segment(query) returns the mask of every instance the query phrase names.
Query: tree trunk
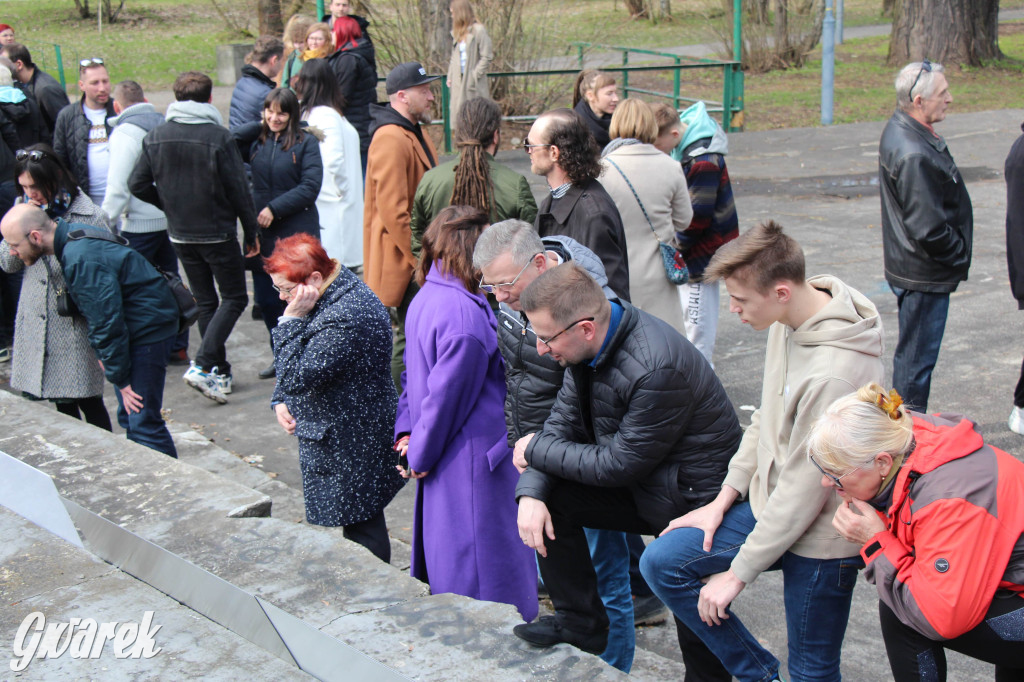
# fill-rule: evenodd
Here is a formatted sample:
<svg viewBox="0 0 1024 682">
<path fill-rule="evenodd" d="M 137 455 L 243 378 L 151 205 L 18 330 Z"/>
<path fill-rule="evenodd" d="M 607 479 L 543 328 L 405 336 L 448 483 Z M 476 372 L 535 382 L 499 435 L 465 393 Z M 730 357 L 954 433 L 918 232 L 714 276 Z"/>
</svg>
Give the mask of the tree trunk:
<svg viewBox="0 0 1024 682">
<path fill-rule="evenodd" d="M 283 24 L 280 0 L 258 0 L 257 8 L 259 35 L 275 35 L 280 36 L 283 32 Z"/>
<path fill-rule="evenodd" d="M 753 23 L 761 25 L 765 25 L 769 23 L 769 0 L 744 0 L 743 4 L 747 10 L 747 19 Z M 728 0 L 723 0 L 729 4 L 728 10 L 731 16 L 732 2 Z"/>
<path fill-rule="evenodd" d="M 88 0 L 74 0 L 78 12 L 81 18 L 87 19 L 91 17 Z"/>
<path fill-rule="evenodd" d="M 630 18 L 638 18 L 647 17 L 647 10 L 644 0 L 625 0 L 625 4 L 630 14 Z"/>
<path fill-rule="evenodd" d="M 891 18 L 893 16 L 893 12 L 896 0 L 882 0 L 882 16 Z"/>
<path fill-rule="evenodd" d="M 671 0 L 660 0 L 660 12 L 662 18 L 671 18 Z"/>
<path fill-rule="evenodd" d="M 979 66 L 985 61 L 1003 58 L 998 45 L 998 0 L 895 0 L 888 58 L 889 66 L 900 66 L 913 61 L 919 61 L 926 57 L 937 63 Z"/>
<path fill-rule="evenodd" d="M 788 23 L 788 13 L 787 0 L 775 0 L 774 21 L 774 46 L 776 54 L 782 56 L 784 60 L 788 61 L 785 56 L 789 54 L 790 42 Z"/>
<path fill-rule="evenodd" d="M 420 0 L 419 5 L 422 24 L 426 31 L 428 54 L 427 59 L 429 63 L 425 65 L 428 71 L 435 72 L 446 72 L 452 46 L 451 27 L 451 17 L 448 9 L 450 4 L 449 0 Z"/>
</svg>

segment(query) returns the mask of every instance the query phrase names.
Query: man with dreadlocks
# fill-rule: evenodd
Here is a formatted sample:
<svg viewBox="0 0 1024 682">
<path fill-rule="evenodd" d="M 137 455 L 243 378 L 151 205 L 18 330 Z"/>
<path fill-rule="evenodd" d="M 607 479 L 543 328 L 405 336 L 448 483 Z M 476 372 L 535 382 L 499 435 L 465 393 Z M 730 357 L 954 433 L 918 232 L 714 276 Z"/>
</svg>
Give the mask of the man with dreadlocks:
<svg viewBox="0 0 1024 682">
<path fill-rule="evenodd" d="M 461 154 L 458 158 L 427 171 L 420 182 L 414 198 L 411 220 L 413 251 L 418 257 L 422 234 L 433 219 L 442 209 L 450 205 L 472 206 L 489 214 L 491 223 L 515 218 L 532 224 L 537 214 L 537 205 L 525 177 L 496 161 L 493 156 L 499 146 L 501 113 L 497 103 L 487 98 L 478 97 L 466 101 L 459 109 L 456 124 L 456 146 Z"/>
</svg>

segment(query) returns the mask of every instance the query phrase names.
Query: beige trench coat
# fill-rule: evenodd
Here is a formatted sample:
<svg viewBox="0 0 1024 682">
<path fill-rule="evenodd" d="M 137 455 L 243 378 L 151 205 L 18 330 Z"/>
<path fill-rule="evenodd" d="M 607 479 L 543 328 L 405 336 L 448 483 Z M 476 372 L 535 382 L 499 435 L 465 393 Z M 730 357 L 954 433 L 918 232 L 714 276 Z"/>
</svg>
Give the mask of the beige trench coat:
<svg viewBox="0 0 1024 682">
<path fill-rule="evenodd" d="M 461 103 L 476 97 L 490 97 L 489 83 L 486 75 L 493 60 L 493 53 L 491 40 L 484 26 L 478 21 L 469 28 L 466 40 L 466 68 L 463 74 L 460 68 L 460 52 L 457 39 L 453 39 L 453 44 L 447 79 L 450 90 L 450 119 L 453 128 Z"/>
</svg>

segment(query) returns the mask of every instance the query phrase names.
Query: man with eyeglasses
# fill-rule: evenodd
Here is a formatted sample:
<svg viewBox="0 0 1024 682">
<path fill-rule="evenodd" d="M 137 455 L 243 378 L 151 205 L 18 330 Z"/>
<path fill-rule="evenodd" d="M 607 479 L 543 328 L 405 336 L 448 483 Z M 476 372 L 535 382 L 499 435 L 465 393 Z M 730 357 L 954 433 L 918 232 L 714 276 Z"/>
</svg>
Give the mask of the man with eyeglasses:
<svg viewBox="0 0 1024 682">
<path fill-rule="evenodd" d="M 768 330 L 761 401 L 728 468 L 728 473 L 714 501 L 671 521 L 645 552 L 640 566 L 652 589 L 741 682 L 779 679 L 780 661 L 745 628 L 730 604 L 763 571 L 782 570 L 789 673 L 794 680 L 839 680 L 841 651 L 859 567 L 859 546 L 842 539 L 831 524 L 841 500 L 821 484 L 821 475 L 808 458 L 805 442 L 812 423 L 836 399 L 882 377 L 882 326 L 876 307 L 859 292 L 832 276 L 805 277 L 804 251 L 777 223 L 767 220 L 718 249 L 705 270 L 705 282 L 725 281 L 732 311 L 755 330 Z"/>
<path fill-rule="evenodd" d="M 81 100 L 67 105 L 58 115 L 53 136 L 53 147 L 58 157 L 72 170 L 80 186 L 98 207 L 102 205 L 105 194 L 108 170 L 110 161 L 109 136 L 113 128 L 108 120 L 116 115 L 111 97 L 111 86 L 109 76 L 103 59 L 98 57 L 80 60 L 78 88 L 83 93 Z"/>
<path fill-rule="evenodd" d="M 570 262 L 546 270 L 523 291 L 519 301 L 536 335 L 535 351 L 565 367 L 564 380 L 541 430 L 524 435 L 515 445 L 513 461 L 522 473 L 516 492 L 520 537 L 539 553 L 539 567 L 557 613 L 514 628 L 515 635 L 539 647 L 565 642 L 598 654 L 607 645 L 609 620 L 598 593 L 596 573 L 589 557 L 584 527 L 648 535 L 660 533 L 670 520 L 711 501 L 719 490 L 729 460 L 742 438 L 738 419 L 720 381 L 702 354 L 670 325 L 620 300 L 609 300 L 599 284 L 578 263 Z M 703 643 L 683 627 L 677 629 L 688 674 L 703 680 L 729 679 L 719 662 Z"/>
<path fill-rule="evenodd" d="M 608 275 L 610 287 L 625 300 L 629 300 L 629 276 L 625 235 L 617 207 L 597 178 L 601 171 L 599 160 L 600 151 L 586 123 L 571 109 L 557 109 L 541 114 L 533 124 L 523 145 L 525 151 L 530 157 L 532 173 L 546 177 L 550 192 L 540 204 L 535 223 L 536 230 L 541 236 L 562 235 L 570 237 L 587 247 L 600 258 Z"/>
<path fill-rule="evenodd" d="M 885 277 L 898 300 L 899 338 L 893 360 L 893 385 L 906 403 L 919 412 L 926 412 L 933 369 L 937 361 L 949 307 L 949 295 L 968 275 L 972 255 L 973 219 L 970 196 L 945 141 L 932 127 L 944 119 L 952 97 L 941 65 L 926 60 L 905 65 L 896 78 L 897 109 L 883 131 L 879 148 L 879 170 Z"/>
</svg>

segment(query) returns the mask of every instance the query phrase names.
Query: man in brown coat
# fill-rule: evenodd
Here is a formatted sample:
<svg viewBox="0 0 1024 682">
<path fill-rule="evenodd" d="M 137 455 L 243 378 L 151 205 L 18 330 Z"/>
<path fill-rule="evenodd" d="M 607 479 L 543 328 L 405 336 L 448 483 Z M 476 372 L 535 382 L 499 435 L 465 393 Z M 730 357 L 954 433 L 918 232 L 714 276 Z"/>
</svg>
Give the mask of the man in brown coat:
<svg viewBox="0 0 1024 682">
<path fill-rule="evenodd" d="M 417 61 L 397 65 L 388 75 L 385 87 L 390 100 L 388 106 L 370 105 L 372 139 L 368 152 L 365 186 L 364 235 L 364 280 L 385 305 L 394 309 L 393 318 L 398 320 L 392 359 L 392 373 L 397 389 L 401 392 L 402 359 L 405 346 L 404 323 L 409 304 L 417 289 L 411 278 L 417 262 L 412 252 L 410 218 L 415 191 L 423 175 L 437 164 L 437 152 L 430 138 L 424 134 L 420 123 L 430 123 L 434 97 L 429 84 L 440 76 L 429 76 Z"/>
</svg>

